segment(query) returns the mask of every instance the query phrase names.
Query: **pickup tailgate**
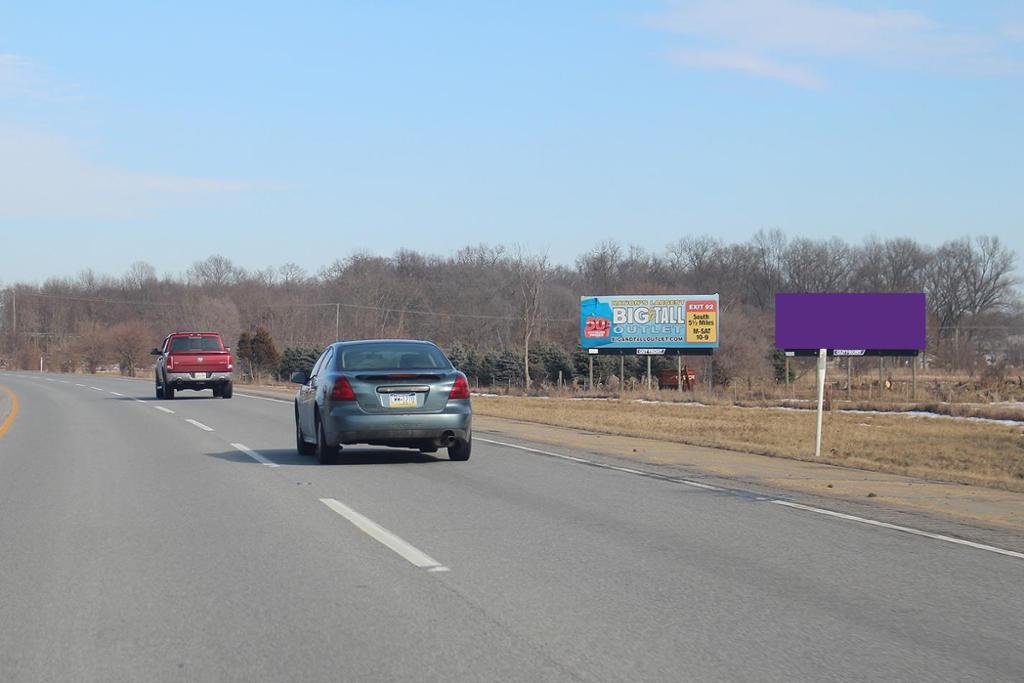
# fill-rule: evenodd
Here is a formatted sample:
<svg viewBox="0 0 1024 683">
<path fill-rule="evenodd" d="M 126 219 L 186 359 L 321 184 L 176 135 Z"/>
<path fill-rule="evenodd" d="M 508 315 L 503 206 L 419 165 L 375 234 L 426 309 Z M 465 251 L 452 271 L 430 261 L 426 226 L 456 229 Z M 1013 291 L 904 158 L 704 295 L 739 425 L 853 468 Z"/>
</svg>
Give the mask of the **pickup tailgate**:
<svg viewBox="0 0 1024 683">
<path fill-rule="evenodd" d="M 168 371 L 177 373 L 210 372 L 230 372 L 231 356 L 229 352 L 205 351 L 189 351 L 185 352 L 174 352 L 168 355 Z"/>
</svg>

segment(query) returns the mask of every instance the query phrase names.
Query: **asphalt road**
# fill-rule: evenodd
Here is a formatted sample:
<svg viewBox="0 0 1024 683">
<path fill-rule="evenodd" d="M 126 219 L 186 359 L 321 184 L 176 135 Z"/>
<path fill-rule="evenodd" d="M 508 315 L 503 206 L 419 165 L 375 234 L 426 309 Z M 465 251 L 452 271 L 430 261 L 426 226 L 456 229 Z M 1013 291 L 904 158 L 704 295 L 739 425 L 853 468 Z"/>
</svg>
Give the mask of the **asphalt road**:
<svg viewBox="0 0 1024 683">
<path fill-rule="evenodd" d="M 686 681 L 898 680 L 1019 681 L 1024 677 L 1024 559 L 778 505 L 757 496 L 704 489 L 483 442 L 478 431 L 472 459 L 464 464 L 402 450 L 349 448 L 334 465 L 320 466 L 293 451 L 292 407 L 285 401 L 236 394 L 231 401 L 185 392 L 173 401 L 155 401 L 148 383 L 111 378 L 0 373 L 0 386 L 14 390 L 21 410 L 0 440 L 0 681 L 519 680 Z"/>
</svg>

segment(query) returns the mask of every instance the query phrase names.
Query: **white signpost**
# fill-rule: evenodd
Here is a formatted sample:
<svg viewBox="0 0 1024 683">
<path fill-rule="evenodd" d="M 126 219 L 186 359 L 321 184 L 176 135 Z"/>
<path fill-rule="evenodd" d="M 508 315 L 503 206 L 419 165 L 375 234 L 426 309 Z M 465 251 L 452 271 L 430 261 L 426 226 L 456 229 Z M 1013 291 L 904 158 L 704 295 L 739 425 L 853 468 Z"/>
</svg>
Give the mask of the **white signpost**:
<svg viewBox="0 0 1024 683">
<path fill-rule="evenodd" d="M 820 457 L 821 447 L 823 412 L 825 378 L 827 363 L 827 349 L 821 348 L 819 352 L 817 360 L 817 411 L 815 445 L 815 458 Z"/>
</svg>

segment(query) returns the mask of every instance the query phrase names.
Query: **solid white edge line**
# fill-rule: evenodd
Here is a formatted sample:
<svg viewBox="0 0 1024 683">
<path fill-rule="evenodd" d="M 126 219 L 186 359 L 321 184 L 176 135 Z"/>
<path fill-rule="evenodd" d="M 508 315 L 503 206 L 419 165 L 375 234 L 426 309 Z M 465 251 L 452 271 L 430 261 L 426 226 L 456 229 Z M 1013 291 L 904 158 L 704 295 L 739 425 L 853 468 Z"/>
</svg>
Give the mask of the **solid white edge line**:
<svg viewBox="0 0 1024 683">
<path fill-rule="evenodd" d="M 293 402 L 290 400 L 280 399 L 276 398 L 259 396 L 251 395 L 243 393 L 236 393 L 235 395 L 241 397 L 274 402 L 284 403 L 289 404 Z"/>
<path fill-rule="evenodd" d="M 159 406 L 152 406 L 156 409 L 169 414 L 174 414 L 174 411 L 170 409 L 157 405 Z"/>
<path fill-rule="evenodd" d="M 257 452 L 240 443 L 231 443 L 231 446 L 247 455 L 254 460 L 268 467 L 275 468 L 279 467 L 279 464 L 273 462 L 263 456 Z"/>
<path fill-rule="evenodd" d="M 720 487 L 684 479 L 660 475 L 650 472 L 612 465 L 588 459 L 543 450 L 516 444 L 488 439 L 476 436 L 476 440 L 486 443 L 525 451 L 570 461 L 588 464 L 600 468 L 669 481 L 692 487 L 713 491 L 723 491 Z"/>
<path fill-rule="evenodd" d="M 758 500 L 783 506 L 888 529 L 995 553 L 1019 559 L 1024 559 L 1024 553 L 1010 550 L 904 526 L 879 521 L 778 499 L 771 499 L 759 497 Z M 623 467 L 617 467 L 598 462 L 520 445 L 492 440 L 480 437 L 474 437 L 479 441 L 495 445 L 507 447 L 561 459 L 585 463 L 608 469 L 671 481 L 690 486 L 715 491 L 723 491 L 721 488 L 693 481 L 659 476 L 655 474 Z"/>
<path fill-rule="evenodd" d="M 1009 550 L 992 546 L 903 526 L 870 519 L 782 500 L 770 500 L 771 503 L 791 508 L 861 523 L 955 544 L 995 553 L 1019 559 L 1024 559 L 1024 553 Z"/>
<path fill-rule="evenodd" d="M 407 542 L 398 536 L 342 503 L 332 498 L 321 498 L 320 501 L 364 532 L 402 557 L 415 566 L 433 571 L 444 571 L 448 569 L 427 554 Z"/>
<path fill-rule="evenodd" d="M 205 431 L 211 432 L 216 430 L 206 425 L 194 419 L 189 418 L 185 420 L 185 421 Z"/>
</svg>

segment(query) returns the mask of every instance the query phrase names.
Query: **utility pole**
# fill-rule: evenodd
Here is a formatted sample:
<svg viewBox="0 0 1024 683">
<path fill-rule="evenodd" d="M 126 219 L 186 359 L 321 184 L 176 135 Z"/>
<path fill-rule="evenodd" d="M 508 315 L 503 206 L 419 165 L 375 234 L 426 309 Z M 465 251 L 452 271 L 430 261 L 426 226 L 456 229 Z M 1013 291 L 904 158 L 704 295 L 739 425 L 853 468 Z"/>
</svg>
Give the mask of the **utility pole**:
<svg viewBox="0 0 1024 683">
<path fill-rule="evenodd" d="M 12 286 L 11 290 L 12 300 L 12 331 L 14 337 L 17 333 L 17 320 L 16 297 L 16 291 Z"/>
<path fill-rule="evenodd" d="M 336 303 L 336 330 L 335 341 L 340 340 L 340 303 Z"/>
</svg>

